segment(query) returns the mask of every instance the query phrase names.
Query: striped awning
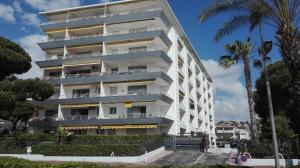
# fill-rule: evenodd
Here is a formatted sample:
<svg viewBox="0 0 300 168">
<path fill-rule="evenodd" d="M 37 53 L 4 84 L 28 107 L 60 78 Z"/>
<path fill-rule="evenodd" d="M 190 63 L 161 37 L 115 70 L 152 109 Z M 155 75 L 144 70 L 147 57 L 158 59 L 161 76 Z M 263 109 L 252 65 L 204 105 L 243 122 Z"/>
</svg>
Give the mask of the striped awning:
<svg viewBox="0 0 300 168">
<path fill-rule="evenodd" d="M 63 129 L 68 130 L 79 130 L 94 129 L 98 129 L 98 126 L 71 126 L 73 127 L 69 126 L 71 127 L 62 127 Z"/>
<path fill-rule="evenodd" d="M 54 67 L 50 67 L 42 68 L 45 70 L 57 70 L 62 69 L 62 66 L 56 66 Z"/>
<path fill-rule="evenodd" d="M 152 129 L 157 128 L 157 125 L 117 125 L 113 126 L 101 126 L 100 129 L 141 129 L 145 128 Z"/>
<path fill-rule="evenodd" d="M 75 108 L 80 108 L 93 107 L 97 107 L 100 105 L 98 104 L 82 104 L 78 105 L 61 105 L 61 108 L 65 109 L 72 108 L 70 109 Z"/>
<path fill-rule="evenodd" d="M 84 63 L 70 64 L 66 64 L 63 66 L 68 67 L 80 66 L 91 65 L 96 65 L 102 63 L 100 62 L 82 62 Z"/>
</svg>

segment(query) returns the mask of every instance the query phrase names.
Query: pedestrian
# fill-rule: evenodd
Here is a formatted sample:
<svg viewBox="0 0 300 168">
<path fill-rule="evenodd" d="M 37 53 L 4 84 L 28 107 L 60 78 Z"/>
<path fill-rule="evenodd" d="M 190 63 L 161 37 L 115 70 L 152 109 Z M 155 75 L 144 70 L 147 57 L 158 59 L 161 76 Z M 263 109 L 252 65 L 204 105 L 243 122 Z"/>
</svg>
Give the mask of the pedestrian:
<svg viewBox="0 0 300 168">
<path fill-rule="evenodd" d="M 206 154 L 208 151 L 209 145 L 209 141 L 207 135 L 205 138 L 204 149 Z"/>
</svg>

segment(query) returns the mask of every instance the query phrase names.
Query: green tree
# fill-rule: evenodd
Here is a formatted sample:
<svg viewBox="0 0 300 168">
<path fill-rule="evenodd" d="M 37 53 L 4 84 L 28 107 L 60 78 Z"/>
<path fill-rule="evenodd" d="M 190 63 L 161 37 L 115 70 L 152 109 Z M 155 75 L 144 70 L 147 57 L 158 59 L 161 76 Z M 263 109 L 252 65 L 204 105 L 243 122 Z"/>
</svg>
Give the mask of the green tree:
<svg viewBox="0 0 300 168">
<path fill-rule="evenodd" d="M 251 23 L 251 28 L 264 23 L 270 24 L 278 29 L 275 36 L 283 59 L 287 64 L 292 75 L 293 97 L 293 108 L 295 112 L 293 118 L 293 122 L 298 122 L 300 118 L 300 54 L 298 51 L 300 47 L 300 35 L 297 26 L 297 22 L 300 12 L 300 2 L 297 0 L 216 0 L 203 10 L 202 11 L 199 18 L 202 23 L 211 17 L 224 12 L 230 12 L 234 11 L 235 15 L 232 17 L 235 18 L 225 22 L 225 23 L 215 37 L 216 41 L 220 40 L 223 36 L 229 35 L 233 32 Z M 300 123 L 294 129 L 300 134 Z"/>
<path fill-rule="evenodd" d="M 251 125 L 251 134 L 253 139 L 257 142 L 258 142 L 258 127 L 257 129 L 258 124 L 256 118 L 256 113 L 255 113 L 253 96 L 252 87 L 252 82 L 250 68 L 249 58 L 251 54 L 252 49 L 252 45 L 250 39 L 248 39 L 247 42 L 236 41 L 230 44 L 227 44 L 225 47 L 229 55 L 221 56 L 219 62 L 220 66 L 224 68 L 229 68 L 234 65 L 239 63 L 239 61 L 242 61 L 244 66 L 244 74 L 246 83 L 246 87 L 248 99 L 249 110 Z"/>
<path fill-rule="evenodd" d="M 283 154 L 285 157 L 290 158 L 292 157 L 290 156 L 297 156 L 299 148 L 299 144 L 296 142 L 298 141 L 297 137 L 292 129 L 290 129 L 289 122 L 290 124 L 290 120 L 282 113 L 279 113 L 275 118 L 277 135 L 279 147 L 279 152 Z"/>
<path fill-rule="evenodd" d="M 21 74 L 27 72 L 31 67 L 31 57 L 27 54 L 25 50 L 17 44 L 5 38 L 0 36 L 0 65 L 1 63 L 0 70 L 0 81 L 12 75 L 17 74 Z"/>
<path fill-rule="evenodd" d="M 32 114 L 37 113 L 38 107 L 34 106 L 30 101 L 27 101 L 28 98 L 32 98 L 32 99 L 41 101 L 50 97 L 54 92 L 54 88 L 52 85 L 38 79 L 33 79 L 21 80 L 17 79 L 12 81 L 6 80 L 0 82 L 0 97 L 1 95 L 0 102 L 1 106 L 0 107 L 0 119 L 6 120 L 11 122 L 13 126 L 12 129 L 14 132 L 16 129 L 17 123 L 21 121 L 26 122 L 34 115 Z"/>
<path fill-rule="evenodd" d="M 274 108 L 274 114 L 277 115 L 281 112 L 285 112 L 287 116 L 291 119 L 292 117 L 291 113 L 294 111 L 290 110 L 289 111 L 291 104 L 292 97 L 291 88 L 291 75 L 285 62 L 281 61 L 279 61 L 268 66 L 270 83 L 272 95 L 272 99 Z M 267 100 L 266 93 L 265 80 L 265 76 L 263 72 L 262 72 L 260 77 L 256 80 L 256 90 L 254 95 L 255 99 L 255 109 L 258 114 L 259 114 L 263 121 L 263 123 L 266 123 L 267 119 L 269 116 Z"/>
</svg>

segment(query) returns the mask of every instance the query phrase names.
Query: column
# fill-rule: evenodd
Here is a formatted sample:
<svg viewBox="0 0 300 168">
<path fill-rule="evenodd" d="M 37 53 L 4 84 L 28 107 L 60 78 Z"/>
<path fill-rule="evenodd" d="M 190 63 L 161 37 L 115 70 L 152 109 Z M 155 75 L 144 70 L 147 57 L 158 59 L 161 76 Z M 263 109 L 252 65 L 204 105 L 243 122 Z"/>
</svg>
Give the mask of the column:
<svg viewBox="0 0 300 168">
<path fill-rule="evenodd" d="M 59 105 L 58 108 L 58 115 L 57 120 L 64 120 L 63 114 L 60 103 Z"/>
</svg>

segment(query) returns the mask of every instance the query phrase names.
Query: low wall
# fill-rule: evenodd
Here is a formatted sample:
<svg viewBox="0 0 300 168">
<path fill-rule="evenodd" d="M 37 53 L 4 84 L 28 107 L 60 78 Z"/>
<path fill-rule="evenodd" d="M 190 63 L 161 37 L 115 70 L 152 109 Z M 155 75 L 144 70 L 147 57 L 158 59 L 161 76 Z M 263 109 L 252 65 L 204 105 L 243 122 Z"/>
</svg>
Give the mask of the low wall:
<svg viewBox="0 0 300 168">
<path fill-rule="evenodd" d="M 49 162 L 47 161 L 67 162 L 81 162 L 102 163 L 146 163 L 161 154 L 165 152 L 165 147 L 162 147 L 158 149 L 145 154 L 140 156 L 132 156 L 128 157 L 124 156 L 118 156 L 114 157 L 106 156 L 95 157 L 81 156 L 48 156 L 33 154 L 27 154 L 29 155 L 23 154 L 0 154 L 0 157 L 7 156 L 13 157 L 20 158 L 33 161 L 44 161 Z"/>
<path fill-rule="evenodd" d="M 239 165 L 244 166 L 249 166 L 253 167 L 257 166 L 261 167 L 259 166 L 266 167 L 274 167 L 275 165 L 275 160 L 273 159 L 249 159 L 244 163 L 240 161 L 239 160 Z M 295 166 L 299 165 L 299 159 L 280 159 L 279 164 L 280 162 L 280 166 L 285 167 Z"/>
</svg>

